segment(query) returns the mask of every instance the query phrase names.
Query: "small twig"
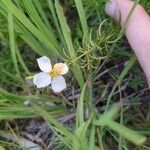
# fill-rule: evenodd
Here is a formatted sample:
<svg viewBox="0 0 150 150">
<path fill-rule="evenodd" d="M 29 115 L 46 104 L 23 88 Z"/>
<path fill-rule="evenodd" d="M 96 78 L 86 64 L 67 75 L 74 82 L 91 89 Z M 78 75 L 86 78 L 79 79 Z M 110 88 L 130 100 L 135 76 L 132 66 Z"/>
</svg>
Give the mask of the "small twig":
<svg viewBox="0 0 150 150">
<path fill-rule="evenodd" d="M 40 137 L 40 136 L 30 134 L 26 132 L 21 132 L 22 136 L 28 139 L 29 141 L 30 139 L 33 143 L 33 141 L 37 143 L 38 143 L 44 147 L 46 147 L 46 146 L 43 141 Z"/>
<path fill-rule="evenodd" d="M 124 98 L 123 99 L 123 103 L 127 103 L 129 99 L 132 99 L 130 98 L 137 96 L 135 97 L 139 97 L 143 95 L 144 93 L 145 92 L 149 90 L 149 88 L 145 88 L 138 92 L 138 96 L 137 94 L 136 96 L 137 93 L 134 93 Z"/>
<path fill-rule="evenodd" d="M 76 114 L 75 113 L 71 113 L 71 114 L 66 115 L 58 119 L 60 122 L 64 124 L 65 123 L 72 119 L 74 117 L 75 117 Z"/>
</svg>

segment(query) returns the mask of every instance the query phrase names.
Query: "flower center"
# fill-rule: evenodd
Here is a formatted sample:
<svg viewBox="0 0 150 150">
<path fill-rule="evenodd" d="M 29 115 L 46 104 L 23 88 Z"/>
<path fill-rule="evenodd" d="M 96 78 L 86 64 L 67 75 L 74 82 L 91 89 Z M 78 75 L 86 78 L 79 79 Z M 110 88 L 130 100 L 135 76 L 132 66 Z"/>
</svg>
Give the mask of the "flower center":
<svg viewBox="0 0 150 150">
<path fill-rule="evenodd" d="M 57 63 L 49 73 L 51 77 L 55 77 L 59 75 L 61 73 L 62 69 L 63 69 L 61 65 L 57 65 Z"/>
</svg>

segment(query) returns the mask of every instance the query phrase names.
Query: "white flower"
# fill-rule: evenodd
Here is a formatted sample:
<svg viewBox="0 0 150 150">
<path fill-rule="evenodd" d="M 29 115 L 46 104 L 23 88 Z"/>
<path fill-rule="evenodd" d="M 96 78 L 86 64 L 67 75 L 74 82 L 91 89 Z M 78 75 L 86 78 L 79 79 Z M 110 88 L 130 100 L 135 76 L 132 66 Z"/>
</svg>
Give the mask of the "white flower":
<svg viewBox="0 0 150 150">
<path fill-rule="evenodd" d="M 37 58 L 38 65 L 42 72 L 38 73 L 34 75 L 33 82 L 37 87 L 38 88 L 42 88 L 47 86 L 51 84 L 52 90 L 57 93 L 61 92 L 62 90 L 66 88 L 66 83 L 64 78 L 65 77 L 61 76 L 67 73 L 69 69 L 67 65 L 64 63 L 57 63 L 52 67 L 50 60 L 50 59 L 45 56 L 42 57 L 38 59 Z"/>
</svg>

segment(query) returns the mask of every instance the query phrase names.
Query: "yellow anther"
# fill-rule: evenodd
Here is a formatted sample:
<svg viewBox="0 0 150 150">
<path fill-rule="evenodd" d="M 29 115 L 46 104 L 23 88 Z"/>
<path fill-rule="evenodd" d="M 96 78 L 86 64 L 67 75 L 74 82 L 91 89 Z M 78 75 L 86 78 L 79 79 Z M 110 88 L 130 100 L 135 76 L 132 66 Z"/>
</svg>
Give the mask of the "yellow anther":
<svg viewBox="0 0 150 150">
<path fill-rule="evenodd" d="M 60 74 L 61 74 L 63 68 L 62 65 L 57 64 L 55 65 L 54 65 L 53 69 L 49 72 L 50 76 L 55 77 L 59 75 Z"/>
</svg>

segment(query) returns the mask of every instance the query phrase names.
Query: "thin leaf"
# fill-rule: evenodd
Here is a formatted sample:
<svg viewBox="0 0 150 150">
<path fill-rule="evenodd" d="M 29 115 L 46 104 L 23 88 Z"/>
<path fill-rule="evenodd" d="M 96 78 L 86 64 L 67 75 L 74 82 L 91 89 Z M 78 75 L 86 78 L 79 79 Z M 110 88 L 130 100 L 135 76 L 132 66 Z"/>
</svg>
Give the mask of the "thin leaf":
<svg viewBox="0 0 150 150">
<path fill-rule="evenodd" d="M 89 35 L 88 27 L 87 20 L 85 14 L 85 9 L 84 11 L 82 0 L 73 0 L 75 1 L 78 12 L 80 19 L 81 24 L 83 32 L 84 33 L 83 36 L 84 37 L 87 42 L 89 38 L 88 39 Z"/>
</svg>

